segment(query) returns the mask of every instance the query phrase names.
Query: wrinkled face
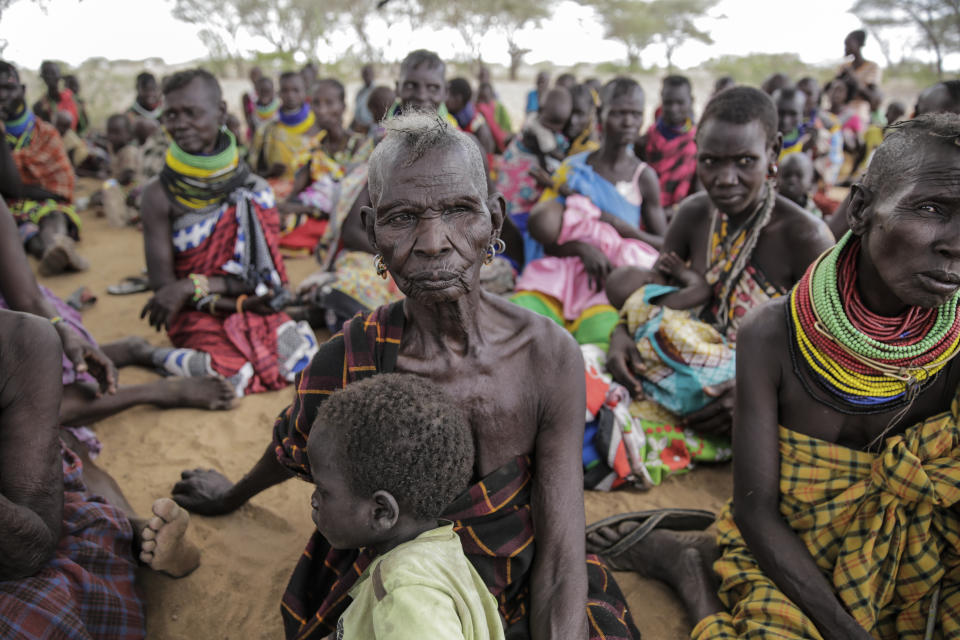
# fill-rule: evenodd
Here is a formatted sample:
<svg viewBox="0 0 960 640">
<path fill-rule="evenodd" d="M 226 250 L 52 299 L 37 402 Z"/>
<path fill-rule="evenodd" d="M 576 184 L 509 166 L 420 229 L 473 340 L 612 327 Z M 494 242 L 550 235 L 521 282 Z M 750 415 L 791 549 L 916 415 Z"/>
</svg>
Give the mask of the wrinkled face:
<svg viewBox="0 0 960 640">
<path fill-rule="evenodd" d="M 605 105 L 603 110 L 605 139 L 614 144 L 628 144 L 636 141 L 643 122 L 644 98 L 643 93 L 638 90 L 628 95 L 622 95 L 611 100 L 609 105 Z"/>
<path fill-rule="evenodd" d="M 369 530 L 371 510 L 371 500 L 357 496 L 352 490 L 345 475 L 338 463 L 336 440 L 331 428 L 318 421 L 311 430 L 307 448 L 315 490 L 311 496 L 312 518 L 318 530 L 334 549 L 353 549 L 369 545 L 372 537 Z"/>
<path fill-rule="evenodd" d="M 343 116 L 346 107 L 337 88 L 331 84 L 322 82 L 316 86 L 311 99 L 311 108 L 314 113 L 319 127 L 326 130 L 342 126 Z"/>
<path fill-rule="evenodd" d="M 595 109 L 593 101 L 588 95 L 581 95 L 573 100 L 572 109 L 568 120 L 564 132 L 568 139 L 573 140 L 580 136 L 589 125 L 591 121 L 591 117 Z"/>
<path fill-rule="evenodd" d="M 487 247 L 498 237 L 502 220 L 502 198 L 485 196 L 485 185 L 476 185 L 466 167 L 469 161 L 466 151 L 458 147 L 430 151 L 410 166 L 399 166 L 392 169 L 380 199 L 375 205 L 373 228 L 367 212 L 368 234 L 382 256 L 397 285 L 409 297 L 427 305 L 456 300 L 479 286 L 479 272 Z"/>
<path fill-rule="evenodd" d="M 779 98 L 777 102 L 778 118 L 778 130 L 785 135 L 787 135 L 795 131 L 803 119 L 804 107 L 806 103 L 806 98 L 802 92 L 798 91 L 790 98 Z"/>
<path fill-rule="evenodd" d="M 151 109 L 157 106 L 161 101 L 161 96 L 157 82 L 153 80 L 149 80 L 137 86 L 137 101 L 143 106 Z"/>
<path fill-rule="evenodd" d="M 888 185 L 865 209 L 865 229 L 862 233 L 862 242 L 890 295 L 907 305 L 933 307 L 941 305 L 960 288 L 960 180 L 960 148 L 940 142 L 930 142 L 904 162 L 905 171 L 894 173 L 895 184 Z"/>
<path fill-rule="evenodd" d="M 298 111 L 302 108 L 305 101 L 305 89 L 304 81 L 301 75 L 293 75 L 280 79 L 280 91 L 281 109 L 286 112 L 291 112 Z"/>
<path fill-rule="evenodd" d="M 753 207 L 761 197 L 770 165 L 774 162 L 779 151 L 778 145 L 768 146 L 763 126 L 758 120 L 743 124 L 732 124 L 712 118 L 700 125 L 697 143 L 697 174 L 714 205 L 721 211 L 729 215 L 736 215 Z"/>
<path fill-rule="evenodd" d="M 682 126 L 691 115 L 691 107 L 692 99 L 689 88 L 685 86 L 669 86 L 664 88 L 661 93 L 662 109 L 662 116 L 667 124 L 671 126 Z"/>
<path fill-rule="evenodd" d="M 813 166 L 807 155 L 800 153 L 793 153 L 786 157 L 780 167 L 778 175 L 778 190 L 780 194 L 798 204 L 804 204 L 804 197 L 811 192 L 813 184 Z"/>
<path fill-rule="evenodd" d="M 431 112 L 438 112 L 440 105 L 446 100 L 446 83 L 444 77 L 444 68 L 438 65 L 432 68 L 428 65 L 422 64 L 414 68 L 405 70 L 397 85 L 397 95 L 401 102 L 401 110 L 413 109 Z"/>
<path fill-rule="evenodd" d="M 107 125 L 107 137 L 110 144 L 113 149 L 120 149 L 131 141 L 132 137 L 132 128 L 129 121 L 125 116 L 121 118 L 109 118 Z"/>
<path fill-rule="evenodd" d="M 42 64 L 40 71 L 40 76 L 42 80 L 48 87 L 55 88 L 59 87 L 60 77 L 60 72 L 59 67 L 55 64 Z"/>
<path fill-rule="evenodd" d="M 211 153 L 215 147 L 220 127 L 225 122 L 226 106 L 222 101 L 218 102 L 211 89 L 207 87 L 201 79 L 197 78 L 184 87 L 170 92 L 165 97 L 161 120 L 166 130 L 181 149 L 192 154 Z"/>
<path fill-rule="evenodd" d="M 24 87 L 13 73 L 2 73 L 0 76 L 0 115 L 5 120 L 11 120 L 19 111 L 23 105 L 24 101 Z"/>
<path fill-rule="evenodd" d="M 275 90 L 273 81 L 268 77 L 263 77 L 256 83 L 257 102 L 261 105 L 266 106 L 273 102 L 275 95 Z"/>
</svg>

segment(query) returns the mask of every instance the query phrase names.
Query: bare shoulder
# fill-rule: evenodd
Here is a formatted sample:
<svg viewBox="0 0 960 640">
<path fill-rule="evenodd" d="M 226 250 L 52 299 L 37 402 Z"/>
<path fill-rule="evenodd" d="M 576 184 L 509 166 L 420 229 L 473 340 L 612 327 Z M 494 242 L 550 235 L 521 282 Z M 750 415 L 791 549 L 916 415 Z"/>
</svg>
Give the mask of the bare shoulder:
<svg viewBox="0 0 960 640">
<path fill-rule="evenodd" d="M 684 199 L 678 208 L 674 217 L 671 223 L 671 228 L 677 226 L 683 229 L 688 229 L 692 226 L 706 224 L 709 220 L 709 215 L 711 207 L 709 197 L 705 191 L 700 191 Z"/>
<path fill-rule="evenodd" d="M 148 219 L 155 221 L 159 219 L 165 219 L 169 217 L 170 209 L 170 204 L 160 182 L 159 178 L 154 178 L 145 185 L 142 198 L 141 213 L 145 220 Z"/>
<path fill-rule="evenodd" d="M 751 354 L 746 358 L 756 362 L 776 358 L 788 348 L 789 333 L 786 324 L 786 314 L 790 296 L 781 296 L 757 306 L 750 310 L 737 330 L 737 354 Z"/>
<path fill-rule="evenodd" d="M 791 250 L 788 255 L 797 262 L 797 266 L 800 272 L 822 253 L 835 244 L 834 236 L 827 224 L 822 220 L 810 214 L 791 201 L 778 195 L 774 212 L 776 224 L 780 229 L 780 236 L 790 243 Z"/>
<path fill-rule="evenodd" d="M 509 327 L 510 341 L 518 339 L 523 342 L 522 347 L 539 375 L 577 361 L 581 359 L 579 347 L 570 333 L 550 319 L 528 310 L 498 296 L 484 293 L 486 298 L 494 312 L 503 318 L 505 327 Z"/>
</svg>

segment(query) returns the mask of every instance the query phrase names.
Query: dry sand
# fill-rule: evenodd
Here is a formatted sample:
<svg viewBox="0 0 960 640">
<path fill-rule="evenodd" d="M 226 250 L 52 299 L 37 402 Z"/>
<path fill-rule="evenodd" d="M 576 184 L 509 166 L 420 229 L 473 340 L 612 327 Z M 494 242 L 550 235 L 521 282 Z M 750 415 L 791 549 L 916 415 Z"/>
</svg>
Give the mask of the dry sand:
<svg viewBox="0 0 960 640">
<path fill-rule="evenodd" d="M 142 569 L 139 576 L 148 604 L 148 637 L 155 640 L 204 638 L 253 640 L 283 638 L 279 601 L 288 577 L 312 529 L 309 508 L 310 485 L 293 479 L 260 495 L 232 515 L 216 518 L 193 516 L 191 530 L 202 551 L 202 565 L 191 575 L 177 581 Z M 105 446 L 98 463 L 115 477 L 135 509 L 145 516 L 155 498 L 168 495 L 183 469 L 216 468 L 235 481 L 254 464 L 270 441 L 274 417 L 290 402 L 292 389 L 245 397 L 232 411 L 166 410 L 140 406 L 92 426 Z M 89 272 L 40 280 L 63 298 L 82 285 L 88 285 L 100 300 L 83 314 L 86 326 L 101 343 L 132 335 L 142 336 L 157 346 L 169 344 L 165 335 L 154 332 L 138 315 L 149 295 L 109 296 L 105 288 L 125 276 L 139 274 L 144 265 L 141 233 L 133 229 L 114 229 L 85 211 L 83 239 L 78 248 L 93 264 Z M 620 512 L 671 506 L 699 507 L 718 511 L 733 489 L 729 465 L 721 465 L 667 480 L 664 485 L 645 493 L 629 490 L 610 493 L 586 493 L 587 522 Z M 661 584 L 619 572 L 616 576 L 644 638 L 651 640 L 686 638 L 691 629 L 677 600 Z M 298 282 L 315 269 L 312 259 L 287 260 L 291 282 Z M 121 384 L 135 384 L 157 379 L 153 372 L 131 368 L 121 370 Z"/>
</svg>

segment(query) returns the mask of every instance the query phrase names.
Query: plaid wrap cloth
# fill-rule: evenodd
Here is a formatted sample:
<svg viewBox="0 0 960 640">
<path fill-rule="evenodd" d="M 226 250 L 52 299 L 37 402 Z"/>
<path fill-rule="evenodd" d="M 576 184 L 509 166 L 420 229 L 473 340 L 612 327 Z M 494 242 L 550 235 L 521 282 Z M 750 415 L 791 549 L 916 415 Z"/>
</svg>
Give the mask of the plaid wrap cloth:
<svg viewBox="0 0 960 640">
<path fill-rule="evenodd" d="M 530 505 L 533 465 L 529 457 L 517 457 L 474 484 L 449 505 L 443 517 L 452 520 L 466 554 L 498 602 L 507 627 L 506 638 L 528 638 L 529 576 L 535 555 L 534 529 Z M 304 480 L 312 481 L 306 451 L 307 438 L 320 406 L 328 395 L 350 383 L 380 373 L 392 372 L 396 365 L 404 323 L 402 300 L 346 322 L 343 331 L 322 346 L 309 367 L 299 375 L 295 402 L 279 415 L 274 432 L 274 443 L 278 460 Z M 333 550 L 318 532 L 314 532 L 290 579 L 281 606 L 287 637 L 301 640 L 322 638 L 334 631 L 338 619 L 349 604 L 348 592 L 376 554 L 370 550 Z M 587 556 L 588 594 L 586 606 L 591 638 L 623 639 L 640 638 L 624 598 L 610 571 L 594 556 Z"/>
<path fill-rule="evenodd" d="M 879 454 L 854 450 L 779 428 L 781 515 L 797 533 L 851 615 L 877 639 L 924 638 L 929 617 L 936 623 L 934 638 L 960 638 L 960 446 L 960 395 L 956 396 L 948 412 L 934 416 L 885 441 Z M 722 582 L 719 596 L 730 611 L 701 620 L 691 636 L 695 638 L 771 637 L 782 638 L 822 638 L 811 621 L 763 574 L 735 526 L 729 503 L 718 522 L 718 542 L 724 554 L 714 566 Z"/>
<path fill-rule="evenodd" d="M 54 126 L 38 118 L 28 145 L 11 153 L 24 184 L 38 186 L 63 198 L 68 202 L 72 200 L 75 182 L 74 171 L 60 136 Z"/>
<path fill-rule="evenodd" d="M 77 640 L 132 640 L 145 638 L 145 611 L 141 595 L 134 582 L 136 566 L 132 554 L 133 531 L 128 519 L 122 511 L 88 492 L 82 481 L 82 461 L 71 451 L 63 446 L 64 506 L 60 541 L 54 556 L 37 574 L 22 580 L 0 581 L 0 637 L 5 639 L 42 640 L 58 638 Z"/>
</svg>

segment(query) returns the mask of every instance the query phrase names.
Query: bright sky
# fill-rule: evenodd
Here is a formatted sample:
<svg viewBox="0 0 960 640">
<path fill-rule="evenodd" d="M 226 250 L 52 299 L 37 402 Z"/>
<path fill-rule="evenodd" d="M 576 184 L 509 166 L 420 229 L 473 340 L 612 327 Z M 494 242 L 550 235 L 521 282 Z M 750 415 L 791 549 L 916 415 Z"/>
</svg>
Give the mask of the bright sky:
<svg viewBox="0 0 960 640">
<path fill-rule="evenodd" d="M 171 14 L 172 0 L 46 0 L 46 11 L 30 0 L 20 0 L 3 13 L 0 31 L 8 44 L 2 56 L 23 67 L 36 69 L 44 58 L 54 58 L 76 65 L 91 57 L 137 60 L 157 56 L 172 64 L 204 58 L 208 53 L 197 36 L 200 27 L 176 21 Z M 794 0 L 788 2 L 757 2 L 753 0 L 721 0 L 711 16 L 699 24 L 711 33 L 716 45 L 687 44 L 675 54 L 675 63 L 682 68 L 691 68 L 714 56 L 733 54 L 795 52 L 808 63 L 839 63 L 843 54 L 842 41 L 847 32 L 860 27 L 858 19 L 847 11 L 854 0 Z M 554 17 L 539 28 L 526 28 L 517 39 L 520 45 L 533 50 L 525 59 L 529 63 L 548 61 L 558 66 L 626 59 L 624 46 L 603 38 L 603 30 L 590 9 L 566 0 L 559 5 Z M 374 20 L 370 27 L 390 59 L 399 59 L 412 48 L 432 48 L 445 58 L 461 57 L 467 50 L 454 30 L 411 29 L 407 24 L 386 25 L 382 20 Z M 491 33 L 483 42 L 484 58 L 490 62 L 507 64 L 506 40 Z M 319 50 L 318 57 L 325 61 L 333 59 L 354 41 L 352 32 L 336 34 L 333 46 Z M 666 65 L 662 50 L 652 47 L 643 54 L 642 63 Z M 867 58 L 884 63 L 877 43 L 871 38 L 863 52 Z M 269 46 L 247 37 L 240 42 L 245 50 L 269 50 Z M 894 59 L 898 59 L 908 42 L 904 36 L 894 43 Z M 959 56 L 948 59 L 947 69 L 960 66 Z M 796 6 L 795 14 L 788 16 L 785 7 Z"/>
</svg>

